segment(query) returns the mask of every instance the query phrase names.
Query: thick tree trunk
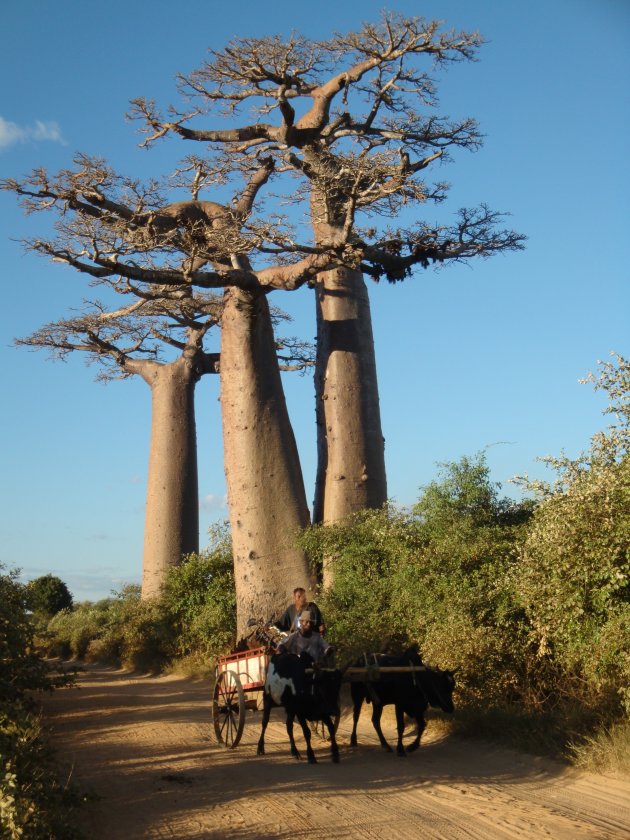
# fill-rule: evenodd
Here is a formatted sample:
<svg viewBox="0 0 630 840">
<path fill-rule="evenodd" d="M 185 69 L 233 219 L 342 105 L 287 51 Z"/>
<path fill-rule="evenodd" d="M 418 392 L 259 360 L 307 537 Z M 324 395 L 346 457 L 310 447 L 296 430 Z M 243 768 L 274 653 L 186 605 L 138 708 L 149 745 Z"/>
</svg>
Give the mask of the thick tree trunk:
<svg viewBox="0 0 630 840">
<path fill-rule="evenodd" d="M 388 500 L 374 345 L 368 292 L 361 272 L 348 268 L 339 268 L 318 274 L 316 289 L 317 321 L 317 352 L 315 376 L 318 461 L 313 517 L 314 522 L 333 523 L 363 508 L 378 508 Z M 321 244 L 340 239 L 346 214 L 343 204 L 337 205 L 330 193 L 314 188 L 311 194 L 311 212 L 315 240 Z M 330 566 L 324 568 L 324 585 L 332 584 L 332 572 Z M 316 166 L 320 161 L 315 155 L 313 159 Z"/>
<path fill-rule="evenodd" d="M 169 568 L 179 564 L 184 554 L 199 551 L 199 516 L 196 438 L 194 407 L 194 391 L 200 372 L 185 356 L 169 364 L 144 363 L 139 372 L 151 387 L 152 397 L 152 423 L 145 524 L 142 599 L 158 596 Z"/>
<path fill-rule="evenodd" d="M 387 489 L 374 347 L 368 294 L 361 272 L 347 269 L 336 269 L 319 275 L 317 285 L 318 331 L 315 381 L 316 386 L 319 464 L 313 520 L 326 523 L 337 521 L 360 509 L 380 507 L 387 500 Z"/>
<path fill-rule="evenodd" d="M 242 637 L 249 617 L 268 618 L 289 601 L 296 585 L 311 589 L 312 580 L 305 554 L 294 545 L 295 534 L 310 523 L 298 453 L 284 398 L 268 304 L 265 295 L 232 288 L 225 292 L 225 305 L 222 317 L 221 363 L 220 367 L 225 467 L 232 534 L 237 604 L 237 635 Z"/>
</svg>

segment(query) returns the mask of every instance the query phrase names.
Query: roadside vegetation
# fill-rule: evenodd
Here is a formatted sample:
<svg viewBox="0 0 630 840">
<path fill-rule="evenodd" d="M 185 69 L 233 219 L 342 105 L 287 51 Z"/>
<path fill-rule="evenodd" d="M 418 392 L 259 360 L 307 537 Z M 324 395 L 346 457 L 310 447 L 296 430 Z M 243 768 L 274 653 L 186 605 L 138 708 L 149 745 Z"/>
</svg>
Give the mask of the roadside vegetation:
<svg viewBox="0 0 630 840">
<path fill-rule="evenodd" d="M 552 484 L 519 480 L 529 496 L 520 502 L 504 497 L 492 479 L 483 453 L 441 466 L 439 476 L 423 489 L 414 507 L 404 511 L 391 506 L 358 513 L 337 524 L 310 528 L 301 535 L 300 544 L 320 571 L 326 562 L 334 565 L 334 584 L 317 598 L 327 620 L 329 640 L 337 645 L 340 662 L 370 650 L 398 650 L 417 642 L 427 664 L 457 670 L 457 729 L 496 738 L 528 749 L 555 754 L 594 769 L 630 771 L 630 551 L 629 362 L 618 356 L 589 380 L 608 395 L 615 423 L 594 438 L 589 450 L 576 458 L 546 458 L 557 477 Z M 171 569 L 160 598 L 141 602 L 138 588 L 130 587 L 108 600 L 63 610 L 46 623 L 47 652 L 67 657 L 119 662 L 130 667 L 157 670 L 173 667 L 207 675 L 217 654 L 231 648 L 235 641 L 235 602 L 229 533 L 218 529 L 207 552 L 187 557 L 181 566 Z"/>
<path fill-rule="evenodd" d="M 79 799 L 78 794 L 58 776 L 53 755 L 42 727 L 37 702 L 37 694 L 71 683 L 72 676 L 50 668 L 35 651 L 33 643 L 33 624 L 29 610 L 29 590 L 18 581 L 16 572 L 6 572 L 0 567 L 0 673 L 0 836 L 14 840 L 44 840 L 50 838 L 77 838 L 70 821 L 70 811 Z"/>
<path fill-rule="evenodd" d="M 186 556 L 181 565 L 170 569 L 160 597 L 142 601 L 140 586 L 129 585 L 111 597 L 94 603 L 84 602 L 58 613 L 40 630 L 39 641 L 42 650 L 49 656 L 119 664 L 132 669 L 156 672 L 165 670 L 177 663 L 177 669 L 192 675 L 210 675 L 216 655 L 228 649 L 235 643 L 235 600 L 232 557 L 229 530 L 224 526 L 218 526 L 210 535 L 210 547 L 203 552 Z"/>
</svg>

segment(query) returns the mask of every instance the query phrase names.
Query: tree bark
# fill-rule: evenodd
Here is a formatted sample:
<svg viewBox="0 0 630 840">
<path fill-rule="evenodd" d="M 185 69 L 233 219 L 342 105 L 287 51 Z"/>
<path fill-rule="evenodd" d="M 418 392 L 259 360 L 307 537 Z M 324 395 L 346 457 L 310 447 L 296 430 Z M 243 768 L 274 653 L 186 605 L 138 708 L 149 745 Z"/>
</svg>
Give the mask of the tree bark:
<svg viewBox="0 0 630 840">
<path fill-rule="evenodd" d="M 387 487 L 374 344 L 368 293 L 361 271 L 345 268 L 339 268 L 318 274 L 316 286 L 317 326 L 317 352 L 315 376 L 318 461 L 313 517 L 314 522 L 333 523 L 363 508 L 378 508 L 387 501 Z M 312 213 L 315 238 L 318 243 L 329 241 L 335 236 L 334 209 L 330 207 L 328 199 L 312 190 Z M 324 566 L 324 586 L 332 584 L 332 571 L 329 565 Z"/>
<path fill-rule="evenodd" d="M 289 601 L 296 585 L 311 590 L 313 583 L 305 553 L 294 545 L 295 534 L 309 525 L 309 515 L 296 443 L 287 410 L 277 361 L 274 337 L 266 296 L 261 292 L 250 292 L 233 288 L 226 290 L 222 324 L 221 363 L 220 368 L 225 467 L 232 534 L 237 605 L 237 637 L 243 636 L 248 618 L 269 618 Z"/>
<path fill-rule="evenodd" d="M 387 489 L 374 346 L 368 293 L 361 272 L 347 269 L 337 269 L 319 274 L 316 288 L 318 332 L 315 380 L 316 388 L 319 463 L 313 521 L 327 523 L 337 521 L 358 510 L 379 507 L 387 500 Z"/>
<path fill-rule="evenodd" d="M 185 355 L 170 364 L 140 363 L 138 371 L 150 386 L 152 395 L 152 422 L 145 523 L 142 599 L 158 596 L 168 569 L 179 564 L 183 555 L 199 551 L 199 515 L 196 435 L 194 406 L 194 390 L 199 377 L 199 368 Z"/>
</svg>

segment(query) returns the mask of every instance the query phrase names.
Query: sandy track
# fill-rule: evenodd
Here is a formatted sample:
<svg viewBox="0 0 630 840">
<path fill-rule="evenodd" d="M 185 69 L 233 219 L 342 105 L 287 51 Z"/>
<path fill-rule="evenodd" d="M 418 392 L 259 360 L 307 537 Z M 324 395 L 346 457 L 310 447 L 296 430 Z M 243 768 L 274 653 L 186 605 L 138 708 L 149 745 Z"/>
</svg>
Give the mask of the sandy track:
<svg viewBox="0 0 630 840">
<path fill-rule="evenodd" d="M 108 668 L 92 668 L 80 677 L 80 689 L 57 691 L 45 704 L 59 753 L 80 789 L 99 795 L 77 812 L 77 821 L 90 840 L 134 840 L 141 838 L 219 838 L 285 838 L 289 840 L 304 833 L 312 840 L 417 840 L 521 840 L 525 838 L 560 840 L 630 838 L 630 782 L 571 770 L 562 765 L 477 742 L 432 738 L 430 723 L 420 750 L 404 759 L 381 751 L 366 712 L 361 719 L 358 749 L 349 749 L 349 721 L 342 719 L 339 732 L 341 764 L 332 765 L 327 744 L 317 739 L 313 742 L 319 762 L 316 766 L 291 758 L 280 712 L 274 712 L 267 736 L 267 756 L 256 757 L 261 713 L 250 713 L 240 746 L 232 752 L 215 744 L 210 717 L 210 686 L 174 677 L 138 677 Z M 383 723 L 386 735 L 394 730 L 392 719 Z"/>
</svg>

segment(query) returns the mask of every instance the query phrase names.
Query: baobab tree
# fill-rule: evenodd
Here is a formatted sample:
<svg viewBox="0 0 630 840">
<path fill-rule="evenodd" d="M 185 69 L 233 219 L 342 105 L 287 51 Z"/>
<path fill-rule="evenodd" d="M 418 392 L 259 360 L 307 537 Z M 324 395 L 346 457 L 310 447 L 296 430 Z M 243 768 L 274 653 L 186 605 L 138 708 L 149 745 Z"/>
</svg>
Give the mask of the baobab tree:
<svg viewBox="0 0 630 840">
<path fill-rule="evenodd" d="M 356 259 L 319 273 L 315 281 L 318 337 L 316 384 L 319 465 L 314 507 L 314 521 L 333 522 L 360 508 L 380 506 L 388 497 L 369 301 L 363 275 L 399 280 L 407 276 L 413 267 L 460 260 L 522 247 L 523 236 L 500 228 L 501 215 L 484 206 L 462 210 L 451 225 L 418 224 L 406 229 L 358 228 L 357 219 L 360 213 L 395 218 L 404 207 L 444 200 L 446 184 L 425 185 L 421 174 L 433 163 L 445 160 L 450 147 L 477 150 L 481 139 L 474 119 L 452 122 L 433 113 L 438 101 L 433 79 L 417 65 L 423 59 L 438 67 L 454 61 L 473 59 L 482 40 L 477 33 L 441 32 L 439 23 L 385 13 L 379 24 L 366 24 L 357 31 L 316 42 L 299 36 L 238 39 L 219 51 L 210 50 L 210 59 L 191 74 L 178 77 L 182 94 L 193 103 L 187 111 L 172 108 L 165 118 L 152 100 L 134 99 L 131 114 L 142 121 L 146 145 L 169 134 L 241 155 L 263 150 L 277 158 L 279 168 L 303 175 L 310 196 L 313 247 L 339 240 L 356 247 Z M 231 115 L 231 126 L 198 127 L 201 120 L 226 113 Z M 255 121 L 234 127 L 235 117 L 248 107 Z M 284 241 L 278 244 L 306 254 L 309 248 Z"/>
<path fill-rule="evenodd" d="M 195 387 L 202 375 L 219 373 L 220 354 L 205 351 L 203 343 L 209 330 L 221 323 L 222 297 L 214 293 L 195 293 L 191 287 L 156 287 L 131 293 L 126 283 L 111 287 L 134 301 L 113 311 L 97 301 L 84 305 L 81 314 L 44 325 L 27 337 L 15 340 L 18 346 L 48 350 L 53 358 L 62 359 L 75 352 L 85 353 L 88 363 L 98 363 L 97 381 L 107 381 L 138 376 L 150 386 L 152 398 L 151 435 L 146 502 L 142 586 L 142 598 L 158 596 L 168 569 L 179 564 L 183 556 L 199 550 L 197 439 L 195 417 Z M 290 337 L 279 343 L 276 352 L 281 370 L 301 370 L 313 363 L 310 345 Z M 274 323 L 287 318 L 275 308 L 271 313 Z"/>
<path fill-rule="evenodd" d="M 169 289 L 184 295 L 193 287 L 224 290 L 221 377 L 225 431 L 224 444 L 230 515 L 232 521 L 239 632 L 261 603 L 277 606 L 289 596 L 295 580 L 308 581 L 309 569 L 304 552 L 293 545 L 292 535 L 309 523 L 299 460 L 282 390 L 267 294 L 275 288 L 293 288 L 313 277 L 322 268 L 335 263 L 327 253 L 312 253 L 300 260 L 253 270 L 248 256 L 264 236 L 264 224 L 247 224 L 254 198 L 274 168 L 270 159 L 248 161 L 248 181 L 230 207 L 197 198 L 198 191 L 209 179 L 218 178 L 218 170 L 196 169 L 192 199 L 167 204 L 157 183 L 146 185 L 117 175 L 101 161 L 79 155 L 74 169 L 51 177 L 41 168 L 22 181 L 6 180 L 1 186 L 20 195 L 28 211 L 50 210 L 57 213 L 57 236 L 50 240 L 31 239 L 27 246 L 88 276 L 94 284 L 117 283 L 143 297 L 148 289 Z"/>
<path fill-rule="evenodd" d="M 100 303 L 87 304 L 80 315 L 46 324 L 29 336 L 15 341 L 20 346 L 48 349 L 54 358 L 64 358 L 71 352 L 84 352 L 89 360 L 99 362 L 98 379 L 126 378 L 137 375 L 150 387 L 152 396 L 151 435 L 145 517 L 142 587 L 142 598 L 158 596 L 168 569 L 179 564 L 183 556 L 199 550 L 198 480 L 194 393 L 196 384 L 204 374 L 218 372 L 219 353 L 204 352 L 203 341 L 209 329 L 220 322 L 221 298 L 215 294 L 192 295 L 190 288 L 156 287 L 148 292 L 136 291 L 133 302 L 115 310 L 109 310 Z M 165 356 L 174 354 L 175 358 L 167 361 Z"/>
</svg>

